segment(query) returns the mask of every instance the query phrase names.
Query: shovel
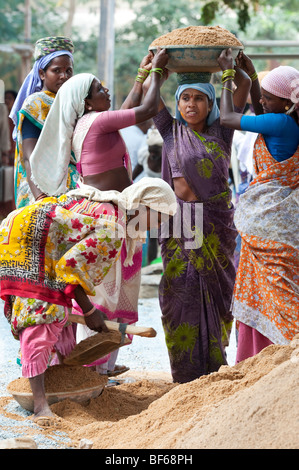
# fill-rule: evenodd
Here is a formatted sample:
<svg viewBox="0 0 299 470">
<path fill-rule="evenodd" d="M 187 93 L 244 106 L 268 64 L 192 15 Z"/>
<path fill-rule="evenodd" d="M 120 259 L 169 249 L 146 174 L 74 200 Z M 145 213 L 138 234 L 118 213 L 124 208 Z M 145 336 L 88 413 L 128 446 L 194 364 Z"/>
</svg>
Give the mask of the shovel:
<svg viewBox="0 0 299 470">
<path fill-rule="evenodd" d="M 98 359 L 123 346 L 132 343 L 126 335 L 127 334 L 136 335 L 144 337 L 155 337 L 157 332 L 152 328 L 131 325 L 105 320 L 105 323 L 109 331 L 108 333 L 104 332 L 98 333 L 89 337 L 77 344 L 70 354 L 64 359 L 63 363 L 67 365 L 87 365 Z M 80 315 L 69 314 L 69 320 L 75 323 L 86 325 L 84 317 Z"/>
</svg>

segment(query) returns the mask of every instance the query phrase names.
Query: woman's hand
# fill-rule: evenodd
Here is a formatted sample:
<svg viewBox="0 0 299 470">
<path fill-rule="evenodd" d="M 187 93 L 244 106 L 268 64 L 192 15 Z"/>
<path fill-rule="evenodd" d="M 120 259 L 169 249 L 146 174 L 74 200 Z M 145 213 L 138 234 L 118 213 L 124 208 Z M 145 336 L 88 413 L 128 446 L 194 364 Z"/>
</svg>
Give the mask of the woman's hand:
<svg viewBox="0 0 299 470">
<path fill-rule="evenodd" d="M 85 319 L 86 325 L 92 330 L 99 332 L 107 332 L 109 331 L 105 323 L 105 319 L 107 319 L 106 315 L 98 309 L 96 309 L 91 315 L 84 317 Z"/>
<path fill-rule="evenodd" d="M 169 57 L 165 49 L 158 48 L 156 53 L 152 59 L 152 68 L 160 68 L 164 69 L 168 63 Z"/>
<path fill-rule="evenodd" d="M 236 59 L 236 65 L 246 73 L 247 73 L 248 76 L 252 76 L 255 72 L 255 68 L 251 60 L 248 56 L 245 55 L 243 51 L 240 51 Z"/>
<path fill-rule="evenodd" d="M 108 329 L 104 321 L 107 317 L 104 313 L 94 307 L 89 299 L 82 286 L 78 285 L 75 290 L 75 299 L 81 309 L 83 313 L 86 324 L 90 329 L 96 331 L 101 332 L 103 331 L 108 333 Z M 90 311 L 94 312 L 89 314 Z M 84 314 L 85 311 L 86 317 Z"/>
<path fill-rule="evenodd" d="M 153 52 L 152 51 L 148 51 L 150 52 L 144 57 L 140 63 L 140 64 L 139 68 L 143 68 L 149 71 L 151 70 L 152 66 L 152 60 L 154 56 Z"/>
<path fill-rule="evenodd" d="M 220 66 L 223 71 L 229 69 L 234 69 L 234 60 L 232 54 L 232 49 L 230 48 L 223 50 L 217 60 Z"/>
</svg>

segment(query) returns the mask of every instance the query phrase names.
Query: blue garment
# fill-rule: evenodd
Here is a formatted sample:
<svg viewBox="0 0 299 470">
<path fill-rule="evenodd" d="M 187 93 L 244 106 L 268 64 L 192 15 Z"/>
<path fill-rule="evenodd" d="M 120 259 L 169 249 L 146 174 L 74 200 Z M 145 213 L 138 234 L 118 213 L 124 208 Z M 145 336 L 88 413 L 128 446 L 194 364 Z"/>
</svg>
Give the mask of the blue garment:
<svg viewBox="0 0 299 470">
<path fill-rule="evenodd" d="M 299 144 L 299 127 L 293 118 L 288 115 L 280 113 L 269 113 L 256 116 L 251 116 L 243 115 L 240 122 L 241 130 L 258 133 L 263 135 L 265 142 L 270 153 L 275 160 L 281 162 L 293 156 L 297 149 Z"/>
<path fill-rule="evenodd" d="M 40 135 L 41 131 L 41 129 L 40 129 L 32 123 L 29 119 L 25 117 L 22 126 L 22 136 L 23 142 L 25 139 L 32 138 L 38 139 Z"/>
</svg>

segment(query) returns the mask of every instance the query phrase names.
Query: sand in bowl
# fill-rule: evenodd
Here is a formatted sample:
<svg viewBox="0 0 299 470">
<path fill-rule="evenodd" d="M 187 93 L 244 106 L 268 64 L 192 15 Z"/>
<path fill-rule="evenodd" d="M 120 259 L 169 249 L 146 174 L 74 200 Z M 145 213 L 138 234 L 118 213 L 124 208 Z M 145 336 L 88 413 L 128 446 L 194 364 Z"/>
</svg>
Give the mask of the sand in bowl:
<svg viewBox="0 0 299 470">
<path fill-rule="evenodd" d="M 220 67 L 218 63 L 218 58 L 222 50 L 231 47 L 234 60 L 243 48 L 242 43 L 229 31 L 219 26 L 187 26 L 189 27 L 176 29 L 155 39 L 149 46 L 149 50 L 155 51 L 159 47 L 166 48 L 169 58 L 166 68 L 178 74 L 196 72 L 213 73 L 220 71 Z M 211 77 L 193 77 L 193 82 L 209 82 Z M 185 77 L 178 77 L 178 84 L 182 84 L 180 79 Z"/>
<path fill-rule="evenodd" d="M 86 403 L 89 399 L 97 397 L 103 390 L 107 382 L 107 377 L 100 375 L 88 367 L 80 366 L 55 365 L 48 368 L 45 373 L 45 391 L 47 400 L 50 405 L 59 402 L 68 398 L 81 403 Z M 33 412 L 34 407 L 32 391 L 30 386 L 29 379 L 21 377 L 8 384 L 7 390 L 23 408 Z"/>
<path fill-rule="evenodd" d="M 155 39 L 148 48 L 175 45 L 179 45 L 200 46 L 198 45 L 211 46 L 242 46 L 242 44 L 233 33 L 219 26 L 187 26 L 189 27 L 176 29 Z"/>
</svg>

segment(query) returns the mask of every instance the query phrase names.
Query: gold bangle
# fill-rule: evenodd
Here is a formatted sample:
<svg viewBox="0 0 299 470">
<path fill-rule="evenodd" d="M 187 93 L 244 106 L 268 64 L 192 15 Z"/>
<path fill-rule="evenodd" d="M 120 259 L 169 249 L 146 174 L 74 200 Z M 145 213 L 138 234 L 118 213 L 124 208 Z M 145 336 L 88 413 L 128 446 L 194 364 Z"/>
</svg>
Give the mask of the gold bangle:
<svg viewBox="0 0 299 470">
<path fill-rule="evenodd" d="M 229 76 L 235 77 L 236 71 L 233 69 L 226 69 L 225 71 L 224 69 L 222 76 L 222 80 L 223 80 Z"/>
<path fill-rule="evenodd" d="M 232 94 L 233 92 L 234 91 L 226 87 L 222 87 L 222 89 L 225 89 L 231 92 Z"/>
<path fill-rule="evenodd" d="M 221 82 L 224 83 L 226 82 L 234 79 L 234 77 L 228 77 L 223 80 L 222 78 Z"/>
</svg>

